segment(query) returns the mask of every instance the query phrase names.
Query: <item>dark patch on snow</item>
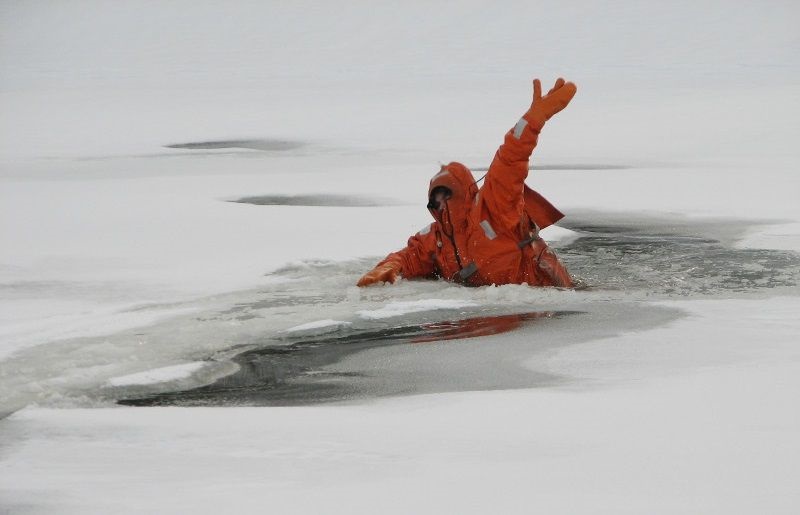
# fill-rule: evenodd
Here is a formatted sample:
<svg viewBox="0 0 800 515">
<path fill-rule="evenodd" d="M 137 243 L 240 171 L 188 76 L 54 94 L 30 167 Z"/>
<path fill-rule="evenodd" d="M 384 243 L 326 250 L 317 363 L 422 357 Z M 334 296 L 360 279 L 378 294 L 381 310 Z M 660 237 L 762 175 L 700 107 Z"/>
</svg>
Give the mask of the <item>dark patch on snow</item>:
<svg viewBox="0 0 800 515">
<path fill-rule="evenodd" d="M 368 197 L 362 197 L 350 195 L 320 194 L 316 195 L 270 195 L 243 197 L 229 202 L 242 203 L 257 205 L 298 206 L 348 207 L 381 207 L 393 205 L 401 205 L 398 201 L 391 199 Z"/>
<path fill-rule="evenodd" d="M 534 171 L 591 171 L 614 170 L 622 170 L 634 168 L 632 166 L 612 164 L 543 164 L 529 166 L 529 170 Z M 488 166 L 470 168 L 473 172 L 488 172 Z"/>
<path fill-rule="evenodd" d="M 191 142 L 165 145 L 166 148 L 197 150 L 238 149 L 245 149 L 269 152 L 277 152 L 294 150 L 303 147 L 305 143 L 296 141 L 267 139 L 235 139 L 231 140 L 221 140 L 197 142 Z"/>
</svg>

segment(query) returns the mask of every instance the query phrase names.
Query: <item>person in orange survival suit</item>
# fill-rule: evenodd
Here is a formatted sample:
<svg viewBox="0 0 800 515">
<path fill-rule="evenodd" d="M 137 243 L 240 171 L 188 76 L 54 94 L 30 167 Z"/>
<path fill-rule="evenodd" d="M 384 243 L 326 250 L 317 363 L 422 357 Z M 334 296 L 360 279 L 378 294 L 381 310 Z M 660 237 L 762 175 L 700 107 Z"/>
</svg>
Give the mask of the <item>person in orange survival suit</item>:
<svg viewBox="0 0 800 515">
<path fill-rule="evenodd" d="M 444 165 L 430 181 L 427 206 L 436 221 L 409 239 L 406 247 L 389 255 L 358 281 L 360 287 L 382 282 L 394 282 L 399 278 L 440 278 L 472 286 L 528 283 L 532 286 L 573 287 L 573 282 L 566 268 L 539 235 L 539 231 L 565 216 L 540 195 L 524 184 L 529 168 L 528 162 L 545 122 L 568 105 L 577 90 L 576 85 L 559 77 L 552 89 L 542 97 L 540 80 L 533 80 L 534 95 L 531 106 L 514 127 L 508 131 L 486 175 L 484 185 L 479 189 L 470 170 L 462 164 L 455 162 Z"/>
</svg>

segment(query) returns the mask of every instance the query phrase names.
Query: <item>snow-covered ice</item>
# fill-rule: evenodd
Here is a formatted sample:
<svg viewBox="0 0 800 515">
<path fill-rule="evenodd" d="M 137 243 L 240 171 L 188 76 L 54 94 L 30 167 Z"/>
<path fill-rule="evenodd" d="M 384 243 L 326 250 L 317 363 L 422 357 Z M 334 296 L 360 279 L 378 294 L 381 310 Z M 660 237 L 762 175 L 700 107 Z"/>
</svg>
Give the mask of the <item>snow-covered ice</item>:
<svg viewBox="0 0 800 515">
<path fill-rule="evenodd" d="M 800 174 L 800 49 L 797 36 L 798 7 L 792 2 L 592 2 L 330 3 L 200 3 L 181 1 L 159 4 L 6 2 L 0 5 L 0 418 L 0 513 L 217 513 L 221 511 L 309 513 L 797 513 L 800 424 L 798 417 L 800 308 Z M 529 103 L 531 77 L 549 82 L 562 75 L 578 84 L 578 96 L 543 130 L 528 183 L 566 213 L 565 221 L 543 233 L 583 282 L 578 292 L 512 286 L 478 288 L 412 280 L 363 290 L 353 286 L 359 275 L 431 221 L 424 207 L 427 181 L 440 162 L 461 161 L 476 170 L 487 167 L 499 142 Z M 252 373 L 251 383 L 274 381 L 254 373 L 280 355 L 291 361 L 267 373 L 309 374 L 288 396 L 289 404 L 333 404 L 278 407 L 127 408 L 113 403 L 218 385 Z M 313 353 L 322 340 L 343 345 L 323 357 Z M 386 346 L 366 339 L 389 333 Z M 426 330 L 442 341 L 418 339 Z"/>
</svg>

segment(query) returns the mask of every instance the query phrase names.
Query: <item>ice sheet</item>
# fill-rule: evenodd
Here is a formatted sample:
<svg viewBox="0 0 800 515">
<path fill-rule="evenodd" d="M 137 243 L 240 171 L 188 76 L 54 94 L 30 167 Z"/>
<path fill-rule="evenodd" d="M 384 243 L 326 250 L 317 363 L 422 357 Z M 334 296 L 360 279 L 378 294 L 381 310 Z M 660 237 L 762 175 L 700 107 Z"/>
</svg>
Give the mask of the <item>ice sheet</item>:
<svg viewBox="0 0 800 515">
<path fill-rule="evenodd" d="M 367 404 L 323 408 L 217 409 L 144 408 L 99 410 L 26 409 L 1 424 L 2 440 L 13 449 L 0 463 L 8 506 L 74 513 L 176 511 L 211 514 L 233 506 L 242 511 L 257 511 L 267 504 L 277 511 L 312 512 L 343 507 L 350 513 L 402 513 L 481 512 L 528 513 L 532 510 L 558 514 L 619 513 L 793 513 L 799 500 L 795 485 L 800 455 L 797 439 L 800 423 L 795 406 L 799 361 L 796 349 L 797 319 L 785 316 L 800 309 L 797 297 L 752 301 L 732 300 L 676 303 L 692 314 L 668 327 L 566 348 L 534 364 L 581 380 L 550 388 L 409 397 Z M 468 348 L 460 341 L 440 344 L 456 350 Z M 201 490 L 183 487 L 188 483 L 206 486 Z M 765 319 L 771 329 L 763 333 Z"/>
</svg>

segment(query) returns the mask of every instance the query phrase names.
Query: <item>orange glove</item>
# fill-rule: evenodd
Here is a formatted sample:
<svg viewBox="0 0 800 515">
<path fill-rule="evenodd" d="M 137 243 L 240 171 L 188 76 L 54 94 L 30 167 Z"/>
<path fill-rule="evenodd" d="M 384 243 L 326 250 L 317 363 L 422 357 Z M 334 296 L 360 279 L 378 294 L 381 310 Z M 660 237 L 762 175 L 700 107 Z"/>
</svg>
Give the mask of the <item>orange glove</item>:
<svg viewBox="0 0 800 515">
<path fill-rule="evenodd" d="M 394 283 L 400 277 L 401 267 L 399 263 L 392 261 L 391 261 L 377 265 L 374 269 L 367 273 L 357 282 L 357 286 L 360 287 L 366 286 L 380 282 L 385 282 Z"/>
<path fill-rule="evenodd" d="M 574 96 L 577 90 L 576 85 L 571 82 L 567 82 L 562 78 L 558 78 L 553 88 L 543 97 L 541 93 L 541 83 L 539 79 L 534 79 L 533 83 L 534 91 L 533 100 L 530 108 L 523 117 L 530 125 L 534 130 L 541 130 L 547 120 L 566 107 Z"/>
</svg>

